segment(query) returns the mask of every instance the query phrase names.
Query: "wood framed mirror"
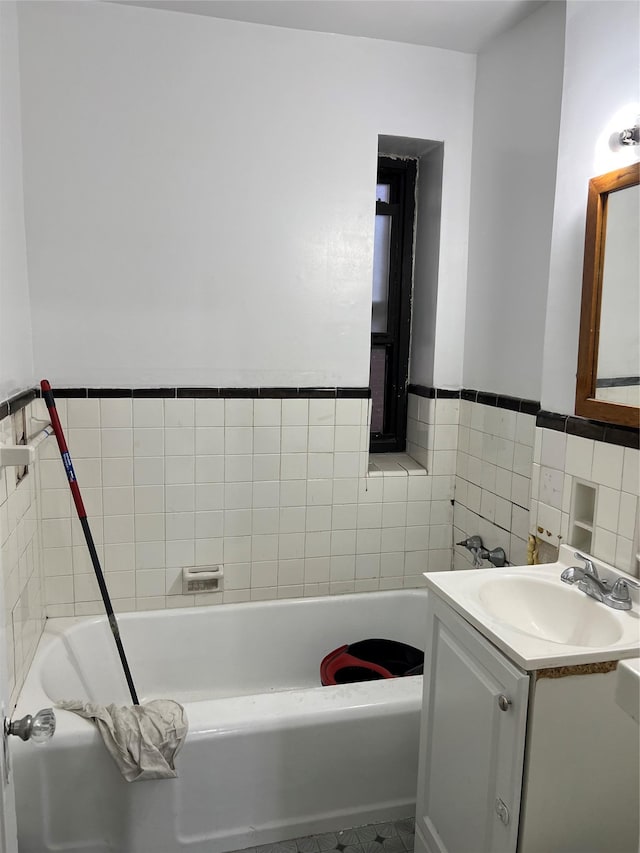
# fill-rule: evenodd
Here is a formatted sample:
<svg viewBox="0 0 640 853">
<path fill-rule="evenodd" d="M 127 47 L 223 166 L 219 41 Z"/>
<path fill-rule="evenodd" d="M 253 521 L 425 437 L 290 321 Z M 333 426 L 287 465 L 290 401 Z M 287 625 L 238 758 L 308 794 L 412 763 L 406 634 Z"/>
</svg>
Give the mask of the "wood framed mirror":
<svg viewBox="0 0 640 853">
<path fill-rule="evenodd" d="M 591 179 L 589 183 L 586 226 L 575 413 L 580 416 L 626 426 L 638 427 L 640 423 L 640 162 Z"/>
</svg>

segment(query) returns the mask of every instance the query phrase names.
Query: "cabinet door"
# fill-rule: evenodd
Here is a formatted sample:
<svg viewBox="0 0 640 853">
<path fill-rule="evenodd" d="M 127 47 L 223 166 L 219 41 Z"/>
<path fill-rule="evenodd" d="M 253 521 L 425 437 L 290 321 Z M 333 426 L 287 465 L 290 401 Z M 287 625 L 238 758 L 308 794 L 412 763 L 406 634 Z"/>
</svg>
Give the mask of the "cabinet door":
<svg viewBox="0 0 640 853">
<path fill-rule="evenodd" d="M 431 593 L 428 605 L 428 629 L 425 662 L 416 822 L 416 853 L 512 853 L 516 851 L 523 765 L 529 678 L 438 597 Z M 511 702 L 503 711 L 499 703 L 502 696 Z"/>
</svg>

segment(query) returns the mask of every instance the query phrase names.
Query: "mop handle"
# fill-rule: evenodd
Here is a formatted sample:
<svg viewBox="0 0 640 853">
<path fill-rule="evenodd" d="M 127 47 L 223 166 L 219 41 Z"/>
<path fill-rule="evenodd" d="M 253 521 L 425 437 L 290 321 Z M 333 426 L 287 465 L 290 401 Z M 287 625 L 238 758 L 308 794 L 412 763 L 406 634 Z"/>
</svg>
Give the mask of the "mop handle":
<svg viewBox="0 0 640 853">
<path fill-rule="evenodd" d="M 44 379 L 40 383 L 43 398 L 49 412 L 51 423 L 58 445 L 77 512 L 78 517 L 84 533 L 96 578 L 101 594 L 111 630 L 114 638 L 132 700 L 134 705 L 140 705 L 122 643 L 119 630 L 90 528 L 77 479 L 58 414 L 53 393 L 49 381 Z"/>
</svg>

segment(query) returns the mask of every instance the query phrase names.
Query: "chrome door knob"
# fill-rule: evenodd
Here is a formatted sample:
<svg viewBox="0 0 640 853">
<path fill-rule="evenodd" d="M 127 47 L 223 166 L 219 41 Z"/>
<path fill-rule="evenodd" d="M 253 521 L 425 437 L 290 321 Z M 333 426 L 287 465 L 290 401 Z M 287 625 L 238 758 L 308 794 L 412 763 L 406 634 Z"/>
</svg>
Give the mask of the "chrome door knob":
<svg viewBox="0 0 640 853">
<path fill-rule="evenodd" d="M 498 696 L 498 705 L 501 711 L 508 711 L 508 710 L 512 703 L 510 699 L 503 694 Z"/>
<path fill-rule="evenodd" d="M 39 710 L 35 716 L 28 715 L 16 721 L 5 721 L 5 725 L 6 735 L 13 735 L 19 737 L 24 741 L 30 740 L 35 743 L 43 743 L 52 738 L 55 732 L 56 724 L 56 719 L 53 709 L 49 708 Z"/>
</svg>

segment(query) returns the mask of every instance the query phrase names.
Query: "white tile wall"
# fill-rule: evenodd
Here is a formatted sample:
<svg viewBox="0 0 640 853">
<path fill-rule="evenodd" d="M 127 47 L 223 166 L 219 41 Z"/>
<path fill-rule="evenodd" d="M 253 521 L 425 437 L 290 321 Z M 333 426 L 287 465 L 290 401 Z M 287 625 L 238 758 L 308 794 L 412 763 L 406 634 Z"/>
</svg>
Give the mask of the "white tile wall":
<svg viewBox="0 0 640 853">
<path fill-rule="evenodd" d="M 332 594 L 420 585 L 425 569 L 450 569 L 458 400 L 427 401 L 410 396 L 410 406 L 424 446 L 414 445 L 416 456 L 437 470 L 427 476 L 367 476 L 369 401 L 348 399 L 221 400 L 159 399 L 60 399 L 58 405 L 115 609 L 169 607 L 305 595 Z M 101 612 L 101 605 L 54 442 L 43 449 L 42 470 L 43 539 L 49 616 Z M 224 593 L 182 596 L 180 570 L 184 565 L 205 565 L 225 563 Z"/>
<path fill-rule="evenodd" d="M 637 558 L 639 530 L 640 488 L 639 483 L 640 451 L 536 427 L 534 457 L 532 469 L 532 495 L 530 528 L 537 536 L 555 546 L 561 543 L 576 544 L 570 522 L 576 483 L 584 483 L 595 487 L 596 497 L 591 550 L 593 555 L 623 570 L 638 574 Z"/>
<path fill-rule="evenodd" d="M 368 400 L 302 400 L 60 399 L 58 403 L 98 550 L 116 611 L 385 589 L 422 584 L 422 571 L 451 569 L 452 542 L 480 532 L 487 547 L 503 546 L 511 562 L 526 562 L 526 537 L 531 531 L 556 544 L 567 535 L 573 481 L 595 482 L 598 488 L 594 554 L 627 569 L 638 546 L 638 452 L 535 428 L 535 417 L 459 400 L 431 400 L 409 395 L 408 450 L 429 473 L 420 477 L 381 468 L 372 476 L 363 476 L 368 462 Z M 41 444 L 39 464 L 18 490 L 0 484 L 0 529 L 13 639 L 11 671 L 18 686 L 38 636 L 44 602 L 49 616 L 100 613 L 102 608 L 81 530 L 75 515 L 54 439 Z M 182 596 L 181 567 L 225 563 L 224 593 Z M 468 568 L 471 555 L 456 547 L 453 567 Z"/>
<path fill-rule="evenodd" d="M 455 490 L 454 542 L 459 542 L 474 534 L 480 534 L 486 548 L 504 547 L 509 562 L 516 564 L 526 563 L 526 550 L 529 527 L 529 510 L 535 426 L 535 416 L 472 402 L 461 399 Z M 470 568 L 472 557 L 468 550 L 454 546 L 454 569 Z"/>
<path fill-rule="evenodd" d="M 29 474 L 16 485 L 15 467 L 0 469 L 0 572 L 4 590 L 5 619 L 7 643 L 7 669 L 12 707 L 16 699 L 31 661 L 44 624 L 43 561 L 41 543 L 41 532 L 45 525 L 40 520 L 38 501 L 38 465 L 30 466 Z M 58 577 L 69 564 L 70 548 L 66 547 L 71 530 L 69 520 L 52 518 L 47 521 L 47 531 L 52 541 L 58 541 L 66 553 L 59 558 L 50 560 L 49 577 L 54 597 L 59 594 Z M 43 427 L 33 417 L 41 412 L 36 403 L 26 407 L 28 435 L 33 434 Z M 11 417 L 0 421 L 0 443 L 13 444 Z M 59 481 L 53 476 L 55 486 Z"/>
<path fill-rule="evenodd" d="M 593 554 L 623 570 L 638 574 L 637 558 L 640 529 L 639 513 L 640 505 L 640 456 L 639 451 L 535 427 L 535 417 L 462 400 L 460 404 L 460 417 L 455 494 L 454 538 L 456 542 L 478 532 L 487 547 L 503 546 L 511 563 L 526 563 L 526 541 L 530 532 L 557 548 L 561 542 L 571 541 L 570 516 L 576 481 L 594 485 L 597 493 L 592 548 Z M 468 568 L 472 558 L 465 549 L 454 547 L 454 568 Z"/>
</svg>

